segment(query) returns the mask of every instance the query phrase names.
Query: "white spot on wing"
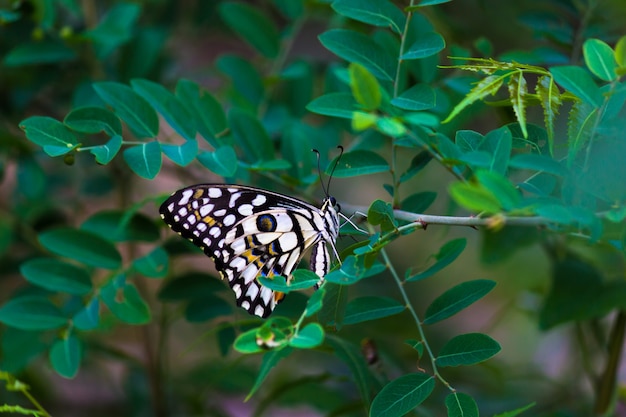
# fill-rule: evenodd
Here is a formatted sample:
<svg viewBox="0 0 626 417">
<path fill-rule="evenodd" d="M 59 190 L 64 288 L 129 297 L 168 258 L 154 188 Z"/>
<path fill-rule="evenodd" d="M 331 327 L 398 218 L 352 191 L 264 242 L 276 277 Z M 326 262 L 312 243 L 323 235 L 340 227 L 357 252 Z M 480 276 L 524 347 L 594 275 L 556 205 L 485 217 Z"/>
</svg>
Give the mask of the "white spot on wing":
<svg viewBox="0 0 626 417">
<path fill-rule="evenodd" d="M 260 194 L 251 201 L 251 202 L 253 206 L 259 206 L 264 204 L 267 200 L 266 196 Z"/>
<path fill-rule="evenodd" d="M 253 301 L 257 298 L 259 291 L 259 289 L 257 285 L 250 285 L 247 290 L 246 292 L 246 296 L 251 300 Z"/>
<path fill-rule="evenodd" d="M 214 216 L 221 217 L 225 215 L 227 211 L 225 210 L 227 209 L 218 209 L 220 210 L 216 210 L 213 214 Z"/>
<path fill-rule="evenodd" d="M 213 226 L 209 231 L 209 235 L 213 236 L 214 237 L 219 237 L 221 233 L 220 228 L 216 226 Z"/>
<path fill-rule="evenodd" d="M 209 215 L 213 209 L 215 205 L 211 204 L 207 204 L 200 207 L 199 211 L 201 216 L 203 217 Z"/>
<path fill-rule="evenodd" d="M 184 205 L 188 204 L 189 200 L 193 194 L 193 190 L 189 189 L 184 191 L 183 190 L 182 196 L 178 203 L 180 205 Z"/>
<path fill-rule="evenodd" d="M 231 261 L 229 265 L 233 268 L 237 270 L 237 271 L 241 271 L 246 266 L 246 262 L 243 258 L 239 257 L 236 257 Z"/>
<path fill-rule="evenodd" d="M 219 188 L 209 188 L 208 192 L 208 196 L 211 198 L 218 198 L 222 196 L 222 190 Z"/>
<path fill-rule="evenodd" d="M 245 216 L 249 216 L 252 215 L 253 211 L 252 212 L 253 206 L 249 204 L 242 204 L 239 208 L 238 206 L 238 211 L 241 215 Z"/>
<path fill-rule="evenodd" d="M 253 264 L 250 264 L 245 270 L 242 274 L 241 276 L 245 281 L 245 285 L 250 285 L 254 280 L 259 272 L 257 267 Z"/>
<path fill-rule="evenodd" d="M 247 301 L 243 301 L 241 305 L 242 308 L 246 310 L 249 310 L 250 308 L 250 303 Z"/>
<path fill-rule="evenodd" d="M 192 214 L 188 216 L 187 221 L 192 225 L 196 223 L 196 218 L 194 214 Z"/>
<path fill-rule="evenodd" d="M 265 309 L 261 305 L 257 305 L 255 309 L 254 314 L 260 317 L 263 317 L 265 313 Z"/>
<path fill-rule="evenodd" d="M 226 226 L 230 226 L 234 224 L 236 220 L 236 219 L 235 215 L 231 214 L 228 215 L 223 218 L 223 224 Z"/>
<path fill-rule="evenodd" d="M 237 283 L 233 285 L 232 289 L 235 293 L 236 299 L 237 299 L 241 298 L 242 292 L 241 287 L 239 283 Z"/>
<path fill-rule="evenodd" d="M 264 303 L 264 304 L 269 306 L 271 302 L 273 299 L 273 291 L 266 287 L 262 287 L 261 290 L 261 297 Z"/>
<path fill-rule="evenodd" d="M 237 200 L 241 197 L 241 193 L 240 192 L 236 192 L 232 194 L 229 201 L 229 207 L 231 208 L 235 207 L 236 203 Z"/>
</svg>

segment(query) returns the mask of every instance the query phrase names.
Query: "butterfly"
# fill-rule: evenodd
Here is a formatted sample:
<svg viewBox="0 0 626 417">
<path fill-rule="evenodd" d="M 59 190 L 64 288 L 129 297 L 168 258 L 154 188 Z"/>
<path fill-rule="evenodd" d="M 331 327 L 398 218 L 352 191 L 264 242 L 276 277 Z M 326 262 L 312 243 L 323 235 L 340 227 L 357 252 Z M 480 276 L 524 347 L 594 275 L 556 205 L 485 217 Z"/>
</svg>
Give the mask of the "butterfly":
<svg viewBox="0 0 626 417">
<path fill-rule="evenodd" d="M 310 269 L 320 277 L 319 285 L 329 270 L 331 260 L 327 245 L 331 246 L 335 257 L 339 259 L 335 245 L 339 230 L 339 207 L 335 199 L 329 196 L 324 199 L 320 208 L 289 196 L 249 186 L 218 184 L 199 184 L 177 190 L 159 208 L 162 218 L 171 228 L 203 250 L 205 254 L 212 258 L 222 278 L 227 280 L 236 297 L 237 304 L 249 313 L 264 318 L 269 316 L 277 304 L 284 299 L 285 293 L 271 290 L 256 281 L 259 276 L 272 277 L 278 275 L 286 276 L 289 283 L 291 275 L 308 249 L 312 248 L 310 259 Z"/>
</svg>

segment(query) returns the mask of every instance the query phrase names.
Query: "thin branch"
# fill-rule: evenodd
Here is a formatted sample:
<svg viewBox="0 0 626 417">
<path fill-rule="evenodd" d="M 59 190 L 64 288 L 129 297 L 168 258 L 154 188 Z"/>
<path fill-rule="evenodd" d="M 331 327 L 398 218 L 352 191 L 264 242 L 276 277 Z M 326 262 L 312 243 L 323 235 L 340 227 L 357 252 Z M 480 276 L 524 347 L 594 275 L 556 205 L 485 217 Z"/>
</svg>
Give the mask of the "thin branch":
<svg viewBox="0 0 626 417">
<path fill-rule="evenodd" d="M 472 226 L 494 226 L 495 223 L 500 224 L 522 226 L 544 226 L 553 222 L 545 218 L 538 216 L 527 217 L 499 215 L 496 217 L 461 217 L 420 214 L 399 210 L 394 210 L 394 214 L 396 219 L 407 221 L 424 225 L 432 225 L 436 224 L 441 225 Z M 341 203 L 342 211 L 346 212 L 367 213 L 369 207 Z"/>
</svg>

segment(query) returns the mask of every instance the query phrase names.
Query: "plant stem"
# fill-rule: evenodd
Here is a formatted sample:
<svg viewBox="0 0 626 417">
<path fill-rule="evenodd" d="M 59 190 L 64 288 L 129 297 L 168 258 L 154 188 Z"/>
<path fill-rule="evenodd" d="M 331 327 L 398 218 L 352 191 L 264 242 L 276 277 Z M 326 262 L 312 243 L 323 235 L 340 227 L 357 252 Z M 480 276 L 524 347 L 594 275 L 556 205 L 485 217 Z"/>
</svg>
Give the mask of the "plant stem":
<svg viewBox="0 0 626 417">
<path fill-rule="evenodd" d="M 608 357 L 605 368 L 598 382 L 596 389 L 597 394 L 594 409 L 594 415 L 606 415 L 608 412 L 615 394 L 616 377 L 622 355 L 626 326 L 626 311 L 620 311 L 616 318 L 611 331 L 608 347 Z"/>
<path fill-rule="evenodd" d="M 435 360 L 435 356 L 426 338 L 422 324 L 420 319 L 412 305 L 407 293 L 404 288 L 405 281 L 401 279 L 393 265 L 384 247 L 380 252 L 384 260 L 386 265 L 394 279 L 401 294 L 403 300 L 406 306 L 414 320 L 419 333 L 420 339 L 429 358 L 434 376 L 442 382 L 446 387 L 452 391 L 456 391 L 451 386 L 449 382 L 444 379 L 439 372 Z"/>
<path fill-rule="evenodd" d="M 398 210 L 394 210 L 394 215 L 396 219 L 412 222 L 412 223 L 398 228 L 401 230 L 418 227 L 423 228 L 424 226 L 436 224 L 441 225 L 445 225 L 468 226 L 472 227 L 477 226 L 494 226 L 494 218 L 444 216 L 420 214 Z M 531 227 L 544 226 L 551 223 L 548 219 L 537 216 L 528 217 L 516 216 L 510 216 L 500 215 L 497 221 L 506 225 L 527 226 Z M 341 203 L 342 211 L 351 212 L 367 213 L 369 207 L 365 206 L 352 205 Z"/>
</svg>

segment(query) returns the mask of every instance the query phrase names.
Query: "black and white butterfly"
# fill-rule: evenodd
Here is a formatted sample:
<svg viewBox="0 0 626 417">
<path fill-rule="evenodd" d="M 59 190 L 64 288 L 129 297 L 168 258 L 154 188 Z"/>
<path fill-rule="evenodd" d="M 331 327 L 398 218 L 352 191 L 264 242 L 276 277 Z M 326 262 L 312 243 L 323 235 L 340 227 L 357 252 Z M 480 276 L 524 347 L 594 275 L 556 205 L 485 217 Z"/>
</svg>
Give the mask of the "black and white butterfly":
<svg viewBox="0 0 626 417">
<path fill-rule="evenodd" d="M 310 267 L 320 278 L 320 284 L 329 270 L 331 262 L 327 244 L 331 245 L 334 255 L 338 258 L 335 242 L 339 232 L 339 208 L 334 197 L 326 197 L 319 208 L 297 199 L 281 194 L 247 186 L 216 184 L 200 184 L 181 189 L 172 194 L 160 207 L 161 217 L 172 229 L 202 248 L 207 255 L 212 258 L 223 279 L 227 279 L 236 296 L 237 304 L 250 313 L 264 318 L 270 315 L 275 307 L 284 297 L 284 293 L 276 292 L 259 284 L 257 276 L 271 277 L 277 275 L 285 276 L 288 280 L 307 250 L 311 247 Z"/>
</svg>

